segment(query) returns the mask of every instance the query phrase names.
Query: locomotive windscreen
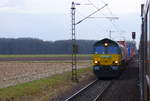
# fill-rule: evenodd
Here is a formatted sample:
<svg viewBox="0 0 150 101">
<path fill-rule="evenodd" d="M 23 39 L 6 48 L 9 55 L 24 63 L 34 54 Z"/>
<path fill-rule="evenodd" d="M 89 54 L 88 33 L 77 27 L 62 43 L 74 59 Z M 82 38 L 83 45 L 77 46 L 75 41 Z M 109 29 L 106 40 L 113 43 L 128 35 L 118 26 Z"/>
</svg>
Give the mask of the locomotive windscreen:
<svg viewBox="0 0 150 101">
<path fill-rule="evenodd" d="M 111 45 L 107 47 L 101 46 L 99 46 L 95 47 L 95 54 L 119 54 L 121 52 L 119 50 L 120 48 L 114 45 L 112 47 Z"/>
<path fill-rule="evenodd" d="M 115 46 L 111 46 L 107 47 L 107 54 L 119 54 L 119 47 Z"/>
<path fill-rule="evenodd" d="M 98 46 L 96 47 L 95 48 L 95 54 L 106 54 L 105 49 L 105 47 L 103 46 Z"/>
</svg>

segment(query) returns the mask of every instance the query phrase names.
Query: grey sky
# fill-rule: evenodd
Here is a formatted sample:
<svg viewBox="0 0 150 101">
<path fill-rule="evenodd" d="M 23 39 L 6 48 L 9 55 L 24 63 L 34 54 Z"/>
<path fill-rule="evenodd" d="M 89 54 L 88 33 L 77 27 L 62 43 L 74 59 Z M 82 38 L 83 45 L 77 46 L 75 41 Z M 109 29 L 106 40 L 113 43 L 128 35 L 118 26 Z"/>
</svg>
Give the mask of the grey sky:
<svg viewBox="0 0 150 101">
<path fill-rule="evenodd" d="M 30 37 L 39 38 L 45 40 L 57 40 L 70 39 L 71 37 L 71 20 L 70 9 L 72 0 L 0 0 L 0 37 L 18 38 L 19 37 Z M 120 40 L 122 39 L 131 40 L 131 32 L 133 31 L 137 32 L 137 39 L 135 40 L 139 40 L 140 34 L 140 5 L 143 0 L 104 0 L 89 0 L 92 2 L 99 8 L 103 6 L 105 4 L 102 2 L 109 3 L 109 7 L 106 7 L 94 16 L 100 17 L 107 16 L 115 16 L 119 17 L 119 20 L 113 21 L 113 25 L 108 19 L 88 19 L 77 26 L 77 38 L 80 39 L 101 39 L 105 37 L 108 37 L 109 33 L 108 35 L 109 30 L 115 31 L 112 34 L 112 38 L 115 40 Z M 92 12 L 96 10 L 95 8 L 90 5 L 86 6 L 85 5 L 79 6 L 77 6 L 77 10 L 76 15 L 77 21 L 85 17 Z M 88 0 L 74 0 L 74 1 L 82 4 L 86 4 L 89 3 Z M 110 13 L 112 12 L 113 14 Z"/>
</svg>

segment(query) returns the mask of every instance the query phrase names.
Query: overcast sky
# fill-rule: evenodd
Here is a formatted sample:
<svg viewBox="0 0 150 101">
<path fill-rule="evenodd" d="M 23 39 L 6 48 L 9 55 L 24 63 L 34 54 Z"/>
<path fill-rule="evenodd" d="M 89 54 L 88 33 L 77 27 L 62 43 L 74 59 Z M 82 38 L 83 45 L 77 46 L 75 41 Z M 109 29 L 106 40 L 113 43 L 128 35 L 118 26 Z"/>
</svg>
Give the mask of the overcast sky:
<svg viewBox="0 0 150 101">
<path fill-rule="evenodd" d="M 27 37 L 39 38 L 45 40 L 57 40 L 70 39 L 71 37 L 71 18 L 70 9 L 72 0 L 0 0 L 0 37 L 10 38 Z M 101 8 L 106 3 L 108 3 L 108 6 L 104 8 L 92 17 L 101 17 L 102 18 L 88 19 L 78 25 L 77 26 L 77 39 L 94 39 L 98 40 L 107 37 L 109 37 L 109 30 L 112 30 L 112 39 L 117 40 L 131 40 L 131 32 L 133 31 L 137 32 L 137 39 L 135 40 L 139 41 L 140 33 L 140 26 L 141 22 L 140 15 L 140 6 L 143 1 L 144 0 L 73 0 L 77 3 L 83 4 L 81 5 L 77 5 L 76 8 L 76 22 L 82 19 L 96 10 L 92 5 L 82 5 L 85 4 L 89 4 L 91 1 L 97 8 Z M 103 18 L 103 17 L 119 17 L 119 19 L 117 20 L 110 21 L 109 19 Z"/>
</svg>

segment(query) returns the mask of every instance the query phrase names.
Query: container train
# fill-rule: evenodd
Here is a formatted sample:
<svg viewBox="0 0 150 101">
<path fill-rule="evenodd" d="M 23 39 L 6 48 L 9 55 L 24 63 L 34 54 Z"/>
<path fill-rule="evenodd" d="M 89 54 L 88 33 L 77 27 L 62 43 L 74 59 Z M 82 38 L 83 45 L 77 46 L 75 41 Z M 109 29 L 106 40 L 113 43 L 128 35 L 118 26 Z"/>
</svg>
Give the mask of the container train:
<svg viewBox="0 0 150 101">
<path fill-rule="evenodd" d="M 141 9 L 141 18 L 142 22 L 141 27 L 141 36 L 139 48 L 139 69 L 140 73 L 139 71 L 140 85 L 141 97 L 140 101 L 150 101 L 150 0 L 146 0 L 145 4 L 142 4 Z"/>
<path fill-rule="evenodd" d="M 117 77 L 120 73 L 125 67 L 122 65 L 124 65 L 129 61 L 129 57 L 130 57 L 131 60 L 131 54 L 128 57 L 128 52 L 127 50 L 131 47 L 125 47 L 127 46 L 125 42 L 123 41 L 121 41 L 117 42 L 110 39 L 104 38 L 106 39 L 103 39 L 99 41 L 97 41 L 94 45 L 93 63 L 93 71 L 95 75 L 99 78 L 113 77 Z M 132 56 L 135 55 L 135 53 L 134 55 L 132 51 Z"/>
</svg>

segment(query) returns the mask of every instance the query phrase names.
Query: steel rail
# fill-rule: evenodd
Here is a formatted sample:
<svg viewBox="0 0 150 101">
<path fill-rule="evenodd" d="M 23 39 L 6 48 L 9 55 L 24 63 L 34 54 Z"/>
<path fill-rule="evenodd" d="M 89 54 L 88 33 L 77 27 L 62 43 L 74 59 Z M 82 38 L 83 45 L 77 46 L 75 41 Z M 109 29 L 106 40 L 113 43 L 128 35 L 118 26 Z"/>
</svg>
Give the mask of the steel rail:
<svg viewBox="0 0 150 101">
<path fill-rule="evenodd" d="M 65 101 L 69 101 L 78 95 L 82 94 L 82 92 L 83 92 L 93 85 L 99 80 L 97 79 L 93 81 L 80 90 L 65 100 Z"/>
<path fill-rule="evenodd" d="M 101 93 L 99 93 L 99 95 L 92 101 L 100 101 L 104 95 L 111 86 L 113 83 L 113 81 L 109 82 L 101 91 Z"/>
</svg>

